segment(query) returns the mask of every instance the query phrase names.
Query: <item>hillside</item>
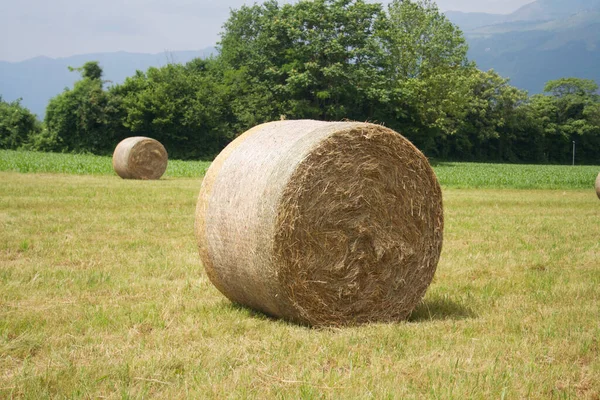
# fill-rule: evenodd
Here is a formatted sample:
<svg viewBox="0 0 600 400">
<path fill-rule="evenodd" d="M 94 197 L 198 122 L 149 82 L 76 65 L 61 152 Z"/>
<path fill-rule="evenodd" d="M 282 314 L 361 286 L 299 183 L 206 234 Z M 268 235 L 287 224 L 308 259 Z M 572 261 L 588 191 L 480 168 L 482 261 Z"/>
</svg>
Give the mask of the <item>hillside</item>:
<svg viewBox="0 0 600 400">
<path fill-rule="evenodd" d="M 447 17 L 462 29 L 469 44 L 469 57 L 483 70 L 494 69 L 501 75 L 510 78 L 513 85 L 527 90 L 531 93 L 540 93 L 548 80 L 571 76 L 596 80 L 600 84 L 600 45 L 600 0 L 574 0 L 567 2 L 563 0 L 539 0 L 524 6 L 508 15 L 448 12 Z"/>
<path fill-rule="evenodd" d="M 600 10 L 600 1 L 596 0 L 537 0 L 520 8 L 508 16 L 507 20 L 511 21 L 534 20 L 548 20 L 565 18 L 575 14 L 593 10 Z"/>
<path fill-rule="evenodd" d="M 152 66 L 158 67 L 171 63 L 185 63 L 195 58 L 208 56 L 214 52 L 215 48 L 208 48 L 198 51 L 187 51 L 167 52 L 156 54 L 147 54 L 120 52 L 78 55 L 65 58 L 58 58 L 38 57 L 20 62 L 6 62 L 0 61 L 0 94 L 5 101 L 12 101 L 22 97 L 22 104 L 43 119 L 48 101 L 66 88 L 71 86 L 81 77 L 78 73 L 69 71 L 68 66 L 78 67 L 89 61 L 99 61 L 100 65 L 104 71 L 104 79 L 114 83 L 122 83 L 126 77 L 134 75 L 137 70 L 145 71 Z"/>
</svg>

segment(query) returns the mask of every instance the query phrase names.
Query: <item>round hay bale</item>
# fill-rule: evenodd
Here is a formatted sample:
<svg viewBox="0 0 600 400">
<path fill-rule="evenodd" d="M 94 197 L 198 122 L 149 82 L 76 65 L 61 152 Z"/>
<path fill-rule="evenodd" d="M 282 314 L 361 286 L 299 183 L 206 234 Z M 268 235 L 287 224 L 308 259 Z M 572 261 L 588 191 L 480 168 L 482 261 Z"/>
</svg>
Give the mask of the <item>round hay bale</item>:
<svg viewBox="0 0 600 400">
<path fill-rule="evenodd" d="M 599 173 L 596 179 L 595 183 L 595 187 L 596 193 L 599 199 L 600 199 L 600 173 Z"/>
<path fill-rule="evenodd" d="M 163 145 L 155 139 L 144 137 L 131 137 L 123 140 L 117 145 L 113 154 L 113 167 L 115 171 L 121 178 L 128 179 L 137 179 L 150 180 L 159 179 L 164 173 L 167 167 L 168 159 L 168 155 Z"/>
<path fill-rule="evenodd" d="M 197 205 L 195 227 L 201 260 L 212 283 L 230 300 L 273 316 L 313 326 L 340 325 L 401 320 L 406 318 L 422 298 L 434 275 L 442 247 L 443 217 L 441 189 L 426 157 L 400 134 L 379 125 L 351 122 L 324 122 L 307 120 L 273 122 L 257 126 L 244 133 L 223 150 L 209 168 L 202 184 Z"/>
</svg>

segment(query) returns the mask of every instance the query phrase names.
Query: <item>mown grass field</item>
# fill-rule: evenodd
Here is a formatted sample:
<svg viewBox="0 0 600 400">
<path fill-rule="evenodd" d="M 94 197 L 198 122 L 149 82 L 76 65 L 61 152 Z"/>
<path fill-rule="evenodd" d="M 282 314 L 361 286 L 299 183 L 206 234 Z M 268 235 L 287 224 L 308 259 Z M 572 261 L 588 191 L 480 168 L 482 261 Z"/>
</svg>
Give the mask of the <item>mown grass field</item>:
<svg viewBox="0 0 600 400">
<path fill-rule="evenodd" d="M 327 398 L 481 398 L 573 398 L 598 399 L 600 395 L 600 205 L 592 186 L 600 167 L 493 166 L 473 164 L 440 164 L 435 167 L 444 189 L 446 227 L 444 247 L 434 282 L 409 321 L 338 329 L 312 329 L 270 319 L 230 303 L 208 281 L 198 258 L 193 230 L 195 204 L 206 163 L 171 163 L 165 178 L 159 181 L 124 181 L 110 170 L 110 158 L 29 153 L 0 152 L 0 206 L 0 398 Z M 14 163 L 29 163 L 28 173 L 15 172 Z M 547 176 L 559 175 L 549 184 Z"/>
</svg>

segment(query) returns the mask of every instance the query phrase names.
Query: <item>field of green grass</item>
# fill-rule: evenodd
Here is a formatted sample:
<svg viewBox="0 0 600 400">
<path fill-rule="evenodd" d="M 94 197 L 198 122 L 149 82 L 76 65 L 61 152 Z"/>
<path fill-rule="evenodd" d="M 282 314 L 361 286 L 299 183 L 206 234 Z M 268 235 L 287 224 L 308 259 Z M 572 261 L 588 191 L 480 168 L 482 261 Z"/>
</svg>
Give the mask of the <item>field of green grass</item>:
<svg viewBox="0 0 600 400">
<path fill-rule="evenodd" d="M 84 175 L 115 175 L 112 165 L 112 157 L 108 156 L 84 155 L 72 154 L 50 153 L 23 151 L 0 150 L 0 171 L 9 171 L 25 173 L 60 173 Z M 169 160 L 165 177 L 198 177 L 203 176 L 211 162 L 201 161 L 191 161 Z"/>
<path fill-rule="evenodd" d="M 0 398 L 132 398 L 280 398 L 284 399 L 477 398 L 599 399 L 600 395 L 600 205 L 592 186 L 600 167 L 511 166 L 451 163 L 434 167 L 443 185 L 445 216 L 444 246 L 438 270 L 427 295 L 408 321 L 337 329 L 312 329 L 274 320 L 230 303 L 210 284 L 199 261 L 193 230 L 196 199 L 207 162 L 171 162 L 165 178 L 158 181 L 129 181 L 118 178 L 110 166 L 110 157 L 80 156 L 0 151 L 0 282 Z"/>
<path fill-rule="evenodd" d="M 595 178 L 600 170 L 599 166 L 520 165 L 502 164 L 467 163 L 442 162 L 432 165 L 443 187 L 464 188 L 504 188 L 527 189 L 585 189 L 593 187 Z M 115 175 L 112 165 L 112 158 L 107 156 L 81 155 L 0 150 L 0 171 L 9 171 L 25 173 L 63 173 L 85 175 Z M 170 160 L 164 178 L 197 177 L 203 176 L 211 162 Z"/>
</svg>

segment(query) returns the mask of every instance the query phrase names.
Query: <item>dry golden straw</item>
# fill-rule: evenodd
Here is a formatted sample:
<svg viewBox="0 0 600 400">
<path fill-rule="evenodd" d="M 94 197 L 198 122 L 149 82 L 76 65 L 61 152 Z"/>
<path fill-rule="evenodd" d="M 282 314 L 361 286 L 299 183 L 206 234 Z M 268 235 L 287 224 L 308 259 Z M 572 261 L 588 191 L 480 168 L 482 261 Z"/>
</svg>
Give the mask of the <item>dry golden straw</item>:
<svg viewBox="0 0 600 400">
<path fill-rule="evenodd" d="M 422 298 L 434 275 L 442 247 L 443 215 L 441 190 L 433 171 L 424 155 L 401 135 L 384 127 L 367 123 L 300 120 L 271 122 L 250 129 L 224 149 L 208 170 L 201 188 L 196 211 L 196 233 L 202 262 L 212 283 L 232 301 L 280 318 L 315 326 L 329 326 L 401 320 L 407 317 Z"/>
<path fill-rule="evenodd" d="M 599 199 L 600 199 L 600 172 L 596 179 L 595 183 L 595 187 L 596 193 Z"/>
<path fill-rule="evenodd" d="M 113 167 L 115 171 L 121 178 L 128 179 L 139 179 L 148 180 L 159 179 L 164 173 L 167 167 L 168 159 L 167 153 L 163 145 L 156 140 L 145 137 L 130 137 L 120 142 L 117 146 L 113 154 Z"/>
</svg>

